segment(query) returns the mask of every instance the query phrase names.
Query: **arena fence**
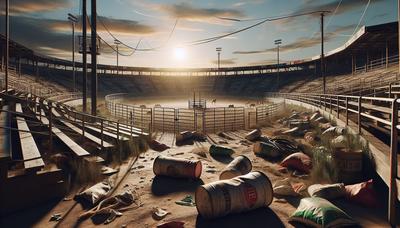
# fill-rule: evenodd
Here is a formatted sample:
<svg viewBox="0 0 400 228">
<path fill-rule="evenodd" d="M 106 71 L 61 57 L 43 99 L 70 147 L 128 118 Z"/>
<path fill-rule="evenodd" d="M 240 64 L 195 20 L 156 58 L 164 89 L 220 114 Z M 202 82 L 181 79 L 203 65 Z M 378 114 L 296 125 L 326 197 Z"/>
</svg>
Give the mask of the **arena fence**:
<svg viewBox="0 0 400 228">
<path fill-rule="evenodd" d="M 281 104 L 263 104 L 247 109 L 244 107 L 221 107 L 198 109 L 164 107 L 156 106 L 152 108 L 123 104 L 123 100 L 128 94 L 118 93 L 120 94 L 110 94 L 105 97 L 106 107 L 110 114 L 139 128 L 147 128 L 156 131 L 176 132 L 187 131 L 215 132 L 222 131 L 232 131 L 255 127 L 264 123 L 278 110 Z"/>
<path fill-rule="evenodd" d="M 397 200 L 400 199 L 398 190 L 400 187 L 398 155 L 398 138 L 400 126 L 398 122 L 399 120 L 399 108 L 400 98 L 369 97 L 344 95 L 322 94 L 280 93 L 268 93 L 266 97 L 277 97 L 292 100 L 311 105 L 329 112 L 331 114 L 335 115 L 338 119 L 342 118 L 348 127 L 351 118 L 352 123 L 356 124 L 355 126 L 359 134 L 362 134 L 363 128 L 367 129 L 373 125 L 377 126 L 384 132 L 390 135 L 390 147 L 387 149 L 381 148 L 383 154 L 376 152 L 374 156 L 377 171 L 382 177 L 389 188 L 389 203 L 388 201 L 389 220 L 391 224 L 396 224 L 396 215 L 395 215 Z"/>
</svg>

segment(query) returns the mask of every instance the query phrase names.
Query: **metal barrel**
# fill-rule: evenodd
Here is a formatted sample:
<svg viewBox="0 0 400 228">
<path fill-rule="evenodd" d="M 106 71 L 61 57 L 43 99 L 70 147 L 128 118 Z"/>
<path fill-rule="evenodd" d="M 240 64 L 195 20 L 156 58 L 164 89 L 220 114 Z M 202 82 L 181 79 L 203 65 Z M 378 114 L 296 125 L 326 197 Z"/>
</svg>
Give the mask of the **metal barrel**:
<svg viewBox="0 0 400 228">
<path fill-rule="evenodd" d="M 229 179 L 242 175 L 249 173 L 251 171 L 252 167 L 251 161 L 246 156 L 242 155 L 240 155 L 230 162 L 222 171 L 219 177 L 220 180 Z"/>
<path fill-rule="evenodd" d="M 160 155 L 155 158 L 153 165 L 153 171 L 155 175 L 160 175 L 172 177 L 183 178 L 191 178 L 196 179 L 200 178 L 202 171 L 202 165 L 201 161 L 193 161 L 185 159 L 179 158 L 168 157 Z"/>
<path fill-rule="evenodd" d="M 253 172 L 227 180 L 222 180 L 207 184 L 198 187 L 195 194 L 196 206 L 199 214 L 203 217 L 207 219 L 221 217 L 230 214 L 248 211 L 270 205 L 273 199 L 273 190 L 272 185 L 268 177 L 264 173 L 256 171 L 258 172 Z"/>
</svg>

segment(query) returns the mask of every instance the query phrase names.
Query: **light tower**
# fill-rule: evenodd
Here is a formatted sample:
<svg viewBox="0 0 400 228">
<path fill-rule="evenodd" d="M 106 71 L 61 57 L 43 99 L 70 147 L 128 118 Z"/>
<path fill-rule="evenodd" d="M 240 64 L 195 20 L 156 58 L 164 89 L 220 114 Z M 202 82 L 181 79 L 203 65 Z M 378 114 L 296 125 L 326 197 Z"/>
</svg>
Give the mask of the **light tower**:
<svg viewBox="0 0 400 228">
<path fill-rule="evenodd" d="M 279 48 L 282 43 L 282 40 L 280 39 L 276 39 L 278 40 L 274 40 L 274 44 L 277 45 L 277 83 L 276 88 L 279 89 L 279 82 L 280 84 L 279 78 L 280 68 L 279 55 L 280 57 L 279 52 Z"/>
<path fill-rule="evenodd" d="M 217 47 L 216 49 L 218 58 L 217 62 L 218 66 L 218 74 L 219 76 L 220 66 L 220 54 L 222 50 L 222 48 L 221 47 Z"/>
<path fill-rule="evenodd" d="M 117 76 L 119 73 L 119 46 L 121 43 L 122 42 L 117 39 L 114 39 L 114 43 L 116 46 L 117 60 L 116 58 L 117 62 Z"/>
<path fill-rule="evenodd" d="M 73 72 L 72 70 L 73 80 L 73 91 L 76 92 L 76 84 L 75 67 L 75 24 L 76 24 L 78 20 L 77 20 L 76 16 L 72 15 L 73 14 L 68 13 L 68 19 L 71 23 L 72 27 L 72 64 Z"/>
</svg>

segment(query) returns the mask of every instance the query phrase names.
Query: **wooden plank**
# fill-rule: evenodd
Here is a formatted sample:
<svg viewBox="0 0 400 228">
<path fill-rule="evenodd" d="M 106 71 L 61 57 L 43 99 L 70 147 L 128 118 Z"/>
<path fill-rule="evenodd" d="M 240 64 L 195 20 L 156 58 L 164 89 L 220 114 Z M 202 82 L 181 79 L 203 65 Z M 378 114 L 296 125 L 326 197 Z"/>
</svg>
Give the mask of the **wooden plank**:
<svg viewBox="0 0 400 228">
<path fill-rule="evenodd" d="M 380 112 L 387 113 L 385 114 L 389 114 L 391 113 L 391 109 L 390 108 L 374 105 L 369 104 L 365 103 L 362 103 L 362 107 L 366 109 L 373 110 Z M 348 101 L 349 105 L 358 106 L 358 103 L 356 102 Z"/>
<path fill-rule="evenodd" d="M 70 123 L 61 119 L 57 119 L 61 122 L 68 127 L 74 131 L 79 134 L 82 134 L 82 129 L 81 129 Z M 95 143 L 99 145 L 101 145 L 101 139 L 87 132 L 85 132 L 84 137 Z M 110 148 L 115 146 L 103 140 L 103 147 L 106 148 Z M 58 118 L 62 116 L 54 109 L 52 109 L 54 116 L 58 117 Z"/>
<path fill-rule="evenodd" d="M 23 131 L 19 131 L 19 134 L 21 150 L 24 162 L 24 166 L 26 170 L 35 169 L 41 169 L 45 165 L 35 141 L 34 140 L 32 134 L 29 132 L 30 130 L 24 118 L 22 117 L 16 117 L 18 129 Z M 16 112 L 22 113 L 22 108 L 20 103 L 16 103 Z"/>
<path fill-rule="evenodd" d="M 9 111 L 9 107 L 9 105 L 2 106 L 0 117 L 0 121 L 3 125 L 3 126 L 8 128 L 3 128 L 1 133 L 0 136 L 1 147 L 0 148 L 0 161 L 3 160 L 7 160 L 11 158 L 11 138 L 10 130 L 9 130 L 11 122 L 10 115 L 7 111 Z"/>
<path fill-rule="evenodd" d="M 54 134 L 69 148 L 74 152 L 74 154 L 78 156 L 79 157 L 85 156 L 89 156 L 91 154 L 88 152 L 80 146 L 78 144 L 56 127 L 53 126 L 52 129 L 53 134 Z M 49 124 L 49 120 L 45 117 L 45 114 L 43 110 L 41 110 L 41 116 L 42 114 L 41 120 L 43 124 L 47 125 Z M 40 118 L 38 117 L 37 117 L 38 119 Z"/>
</svg>

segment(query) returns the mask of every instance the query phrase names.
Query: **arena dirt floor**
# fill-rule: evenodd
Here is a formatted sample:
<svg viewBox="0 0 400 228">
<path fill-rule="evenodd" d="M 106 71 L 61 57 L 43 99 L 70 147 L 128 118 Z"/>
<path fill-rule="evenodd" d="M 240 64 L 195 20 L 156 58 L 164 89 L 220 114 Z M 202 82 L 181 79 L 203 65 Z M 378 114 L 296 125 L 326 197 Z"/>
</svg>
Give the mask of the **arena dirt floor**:
<svg viewBox="0 0 400 228">
<path fill-rule="evenodd" d="M 132 160 L 125 162 L 120 168 L 118 173 L 111 178 L 118 180 L 123 179 L 121 183 L 116 189 L 115 193 L 123 192 L 128 189 L 135 191 L 140 200 L 140 206 L 122 211 L 123 215 L 108 225 L 96 225 L 97 221 L 89 219 L 77 223 L 79 215 L 84 212 L 82 206 L 73 200 L 73 196 L 79 189 L 71 192 L 69 196 L 59 201 L 11 215 L 1 221 L 0 227 L 93 227 L 97 226 L 106 227 L 119 227 L 150 228 L 167 221 L 181 221 L 185 223 L 184 227 L 202 227 L 207 228 L 220 227 L 250 227 L 254 228 L 261 227 L 294 227 L 288 223 L 288 218 L 299 204 L 300 198 L 294 197 L 274 198 L 271 206 L 240 214 L 229 215 L 218 219 L 206 220 L 199 216 L 196 207 L 182 206 L 174 203 L 188 195 L 194 196 L 194 192 L 197 186 L 218 180 L 220 172 L 233 158 L 224 159 L 213 157 L 207 152 L 211 143 L 225 143 L 236 151 L 232 158 L 242 154 L 250 158 L 253 165 L 253 171 L 263 171 L 273 183 L 277 180 L 289 177 L 296 183 L 309 183 L 309 177 L 295 177 L 288 173 L 277 172 L 278 164 L 255 156 L 252 150 L 252 142 L 245 140 L 244 136 L 249 131 L 242 130 L 227 133 L 233 140 L 221 138 L 215 134 L 209 134 L 206 142 L 195 142 L 194 145 L 176 146 L 174 133 L 156 133 L 155 139 L 172 147 L 160 153 L 153 150 L 149 150 L 141 154 L 136 161 Z M 152 167 L 154 159 L 160 154 L 180 158 L 200 160 L 203 166 L 203 171 L 200 180 L 196 181 L 185 179 L 176 179 L 165 177 L 155 177 Z M 358 221 L 364 227 L 387 227 L 385 205 L 378 209 L 370 209 L 349 203 L 343 200 L 333 202 Z M 152 218 L 152 210 L 155 206 L 171 212 L 160 222 Z M 272 123 L 272 125 L 262 128 L 263 135 L 270 136 L 277 129 L 288 129 L 277 123 Z M 59 213 L 64 217 L 60 222 L 50 221 L 50 216 Z M 381 199 L 384 205 L 387 199 L 383 195 Z M 123 177 L 127 170 L 127 176 Z"/>
</svg>

